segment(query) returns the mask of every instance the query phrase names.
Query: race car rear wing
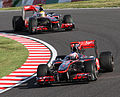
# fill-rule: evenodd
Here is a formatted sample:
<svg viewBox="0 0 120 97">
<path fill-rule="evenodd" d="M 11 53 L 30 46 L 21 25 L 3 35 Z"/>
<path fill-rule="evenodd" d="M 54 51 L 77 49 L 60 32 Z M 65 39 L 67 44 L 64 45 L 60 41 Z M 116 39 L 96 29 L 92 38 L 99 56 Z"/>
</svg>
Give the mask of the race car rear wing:
<svg viewBox="0 0 120 97">
<path fill-rule="evenodd" d="M 89 40 L 87 41 L 82 41 L 72 42 L 70 43 L 71 47 L 72 48 L 76 48 L 78 52 L 82 50 L 83 49 L 94 48 L 95 49 L 96 57 L 98 57 L 98 52 L 96 42 L 96 40 Z"/>
<path fill-rule="evenodd" d="M 23 17 L 23 21 L 24 19 L 25 21 L 26 11 L 34 11 L 32 12 L 36 11 L 35 12 L 39 11 L 39 6 L 37 5 L 27 5 L 29 6 L 24 6 L 22 10 Z"/>
<path fill-rule="evenodd" d="M 24 11 L 38 11 L 39 10 L 39 6 L 37 5 L 27 5 L 29 6 L 24 6 Z"/>
<path fill-rule="evenodd" d="M 73 42 L 69 43 L 71 44 L 71 47 L 77 46 L 77 48 L 81 50 L 81 49 L 94 48 L 95 46 L 95 40 L 89 40 L 87 41 L 83 41 Z"/>
</svg>

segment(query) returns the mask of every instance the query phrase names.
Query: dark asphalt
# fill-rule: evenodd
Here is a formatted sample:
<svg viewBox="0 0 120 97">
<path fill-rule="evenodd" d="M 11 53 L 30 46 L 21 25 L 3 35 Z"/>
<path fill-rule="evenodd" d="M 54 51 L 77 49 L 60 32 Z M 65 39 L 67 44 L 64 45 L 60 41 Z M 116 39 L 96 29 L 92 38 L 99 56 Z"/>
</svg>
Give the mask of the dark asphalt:
<svg viewBox="0 0 120 97">
<path fill-rule="evenodd" d="M 22 32 L 17 32 L 17 34 L 20 34 L 29 36 L 37 38 L 45 41 L 54 46 L 57 51 L 59 55 L 67 54 L 70 52 L 69 43 L 73 41 L 85 40 L 89 40 L 93 39 L 97 40 L 97 44 L 98 46 L 99 52 L 104 51 L 108 51 L 108 50 L 112 52 L 114 56 L 115 65 L 115 69 L 114 72 L 110 73 L 101 74 L 97 81 L 91 82 L 88 84 L 81 83 L 77 84 L 72 84 L 68 83 L 58 84 L 53 86 L 47 87 L 42 87 L 42 88 L 34 86 L 35 79 L 33 79 L 29 81 L 2 94 L 0 94 L 0 97 L 120 97 L 120 59 L 120 30 L 120 9 L 80 9 L 78 10 L 70 10 L 56 11 L 57 13 L 66 14 L 71 14 L 74 19 L 74 21 L 76 25 L 76 29 L 72 31 L 66 32 L 51 32 L 39 33 L 34 35 L 30 35 L 26 33 Z M 12 26 L 11 22 L 12 16 L 21 14 L 19 13 L 21 12 L 0 12 L 0 32 L 4 31 L 8 33 L 12 33 Z"/>
</svg>

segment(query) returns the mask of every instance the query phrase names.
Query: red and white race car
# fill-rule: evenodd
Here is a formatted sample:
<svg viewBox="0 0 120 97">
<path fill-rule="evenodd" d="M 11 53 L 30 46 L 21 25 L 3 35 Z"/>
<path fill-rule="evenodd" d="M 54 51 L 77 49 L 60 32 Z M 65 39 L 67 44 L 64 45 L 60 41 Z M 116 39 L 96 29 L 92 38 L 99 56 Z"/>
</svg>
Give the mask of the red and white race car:
<svg viewBox="0 0 120 97">
<path fill-rule="evenodd" d="M 19 31 L 28 30 L 29 33 L 35 33 L 39 31 L 56 31 L 71 30 L 76 27 L 75 26 L 75 25 L 72 19 L 71 15 L 64 15 L 63 17 L 60 15 L 53 12 L 46 13 L 43 11 L 39 11 L 39 6 L 37 5 L 30 5 L 28 6 L 24 6 L 22 11 L 23 15 L 24 16 L 13 16 L 12 22 L 14 31 Z M 30 15 L 31 10 L 32 12 Z"/>
<path fill-rule="evenodd" d="M 51 67 L 48 67 L 47 64 L 40 64 L 38 67 L 37 71 L 37 75 L 36 80 L 37 78 L 37 83 L 41 85 L 42 84 L 54 83 L 58 82 L 62 82 L 85 81 L 93 81 L 97 80 L 99 72 L 101 71 L 104 72 L 112 72 L 113 70 L 114 61 L 113 60 L 113 56 L 111 52 L 110 51 L 102 52 L 101 52 L 99 56 L 98 52 L 96 42 L 95 40 L 91 40 L 87 41 L 82 41 L 72 42 L 70 43 L 72 52 L 68 55 L 64 56 L 57 56 L 56 58 L 51 65 Z M 89 51 L 92 49 L 94 49 L 93 52 Z M 87 53 L 85 54 L 84 54 L 86 50 Z M 88 52 L 87 51 L 88 49 Z"/>
</svg>

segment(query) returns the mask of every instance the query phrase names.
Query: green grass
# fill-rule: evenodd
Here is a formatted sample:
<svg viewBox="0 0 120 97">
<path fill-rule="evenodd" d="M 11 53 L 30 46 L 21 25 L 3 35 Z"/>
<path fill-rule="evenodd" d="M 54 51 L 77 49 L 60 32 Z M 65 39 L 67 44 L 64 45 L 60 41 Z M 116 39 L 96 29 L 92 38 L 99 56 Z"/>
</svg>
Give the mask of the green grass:
<svg viewBox="0 0 120 97">
<path fill-rule="evenodd" d="M 10 7 L 6 8 L 0 8 L 0 10 L 21 10 L 23 8 L 21 7 Z"/>
<path fill-rule="evenodd" d="M 82 1 L 74 2 L 64 3 L 54 4 L 50 4 L 44 5 L 44 8 L 47 9 L 53 9 L 51 8 L 56 9 L 61 8 L 59 9 L 66 8 L 96 8 L 111 7 L 120 7 L 120 0 L 90 0 L 86 1 Z"/>
<path fill-rule="evenodd" d="M 42 7 L 45 9 L 56 9 L 71 8 L 96 8 L 111 7 L 120 7 L 120 0 L 87 0 L 89 1 L 84 1 L 72 2 L 66 3 L 52 4 L 46 4 Z M 0 10 L 19 10 L 23 7 L 11 7 L 9 8 L 0 8 Z"/>
<path fill-rule="evenodd" d="M 25 46 L 11 39 L 3 37 L 0 36 L 0 78 L 7 75 L 21 66 L 26 60 L 28 56 L 28 50 L 24 47 Z"/>
</svg>

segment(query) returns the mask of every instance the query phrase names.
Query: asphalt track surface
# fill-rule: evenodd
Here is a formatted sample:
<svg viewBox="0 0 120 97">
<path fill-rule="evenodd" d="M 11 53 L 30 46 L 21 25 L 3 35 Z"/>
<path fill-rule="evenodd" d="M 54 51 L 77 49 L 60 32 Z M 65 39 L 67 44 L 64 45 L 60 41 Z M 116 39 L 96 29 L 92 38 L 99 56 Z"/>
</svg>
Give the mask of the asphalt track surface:
<svg viewBox="0 0 120 97">
<path fill-rule="evenodd" d="M 81 83 L 75 84 L 67 83 L 59 84 L 47 87 L 38 87 L 34 85 L 35 81 L 35 78 L 34 78 L 27 82 L 4 93 L 0 94 L 0 97 L 120 97 L 120 59 L 120 30 L 120 9 L 81 9 L 77 10 L 61 10 L 56 11 L 57 13 L 66 14 L 71 14 L 73 18 L 76 25 L 76 29 L 72 31 L 66 32 L 47 32 L 39 33 L 34 35 L 30 35 L 24 32 L 15 32 L 18 34 L 29 36 L 40 39 L 47 42 L 57 49 L 58 55 L 69 54 L 70 51 L 69 44 L 72 41 L 87 40 L 96 39 L 99 51 L 99 52 L 104 51 L 108 51 L 108 50 L 112 52 L 114 56 L 115 65 L 115 69 L 114 72 L 101 74 L 97 81 L 91 82 L 89 84 Z M 21 12 L 0 12 L 0 28 L 1 32 L 13 33 L 12 32 L 12 27 L 11 22 L 12 16 L 21 14 L 19 13 Z"/>
</svg>

